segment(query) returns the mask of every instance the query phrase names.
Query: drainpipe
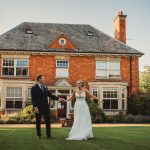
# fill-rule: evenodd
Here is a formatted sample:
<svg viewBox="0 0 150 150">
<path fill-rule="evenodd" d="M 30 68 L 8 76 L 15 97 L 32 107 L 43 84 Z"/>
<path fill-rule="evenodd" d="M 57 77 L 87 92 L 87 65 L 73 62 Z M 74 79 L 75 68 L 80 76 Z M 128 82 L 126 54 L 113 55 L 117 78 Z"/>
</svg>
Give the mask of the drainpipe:
<svg viewBox="0 0 150 150">
<path fill-rule="evenodd" d="M 131 53 L 130 60 L 130 82 L 129 95 L 131 98 L 132 94 L 132 55 Z"/>
</svg>

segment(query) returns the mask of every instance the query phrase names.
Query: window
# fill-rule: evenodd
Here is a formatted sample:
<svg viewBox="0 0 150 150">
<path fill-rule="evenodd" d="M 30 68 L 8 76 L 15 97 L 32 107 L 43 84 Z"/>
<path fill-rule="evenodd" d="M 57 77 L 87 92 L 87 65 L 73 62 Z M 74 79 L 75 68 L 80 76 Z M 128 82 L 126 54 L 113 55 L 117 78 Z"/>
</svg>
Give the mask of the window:
<svg viewBox="0 0 150 150">
<path fill-rule="evenodd" d="M 122 109 L 125 109 L 125 98 L 126 100 L 125 95 L 125 89 L 122 89 L 121 92 L 122 104 Z"/>
<path fill-rule="evenodd" d="M 56 63 L 56 77 L 68 77 L 68 69 L 69 65 L 67 60 L 57 60 Z"/>
<path fill-rule="evenodd" d="M 2 75 L 9 76 L 27 76 L 28 74 L 28 60 L 26 59 L 3 59 Z"/>
<path fill-rule="evenodd" d="M 114 62 L 115 61 L 110 61 L 109 64 L 109 77 L 112 78 L 119 78 L 120 76 L 120 63 L 118 61 Z"/>
<path fill-rule="evenodd" d="M 107 77 L 107 62 L 103 61 L 97 61 L 96 64 L 96 76 L 105 77 Z"/>
<path fill-rule="evenodd" d="M 6 109 L 22 109 L 22 104 L 23 98 L 22 91 L 22 87 L 7 87 L 6 92 Z"/>
<path fill-rule="evenodd" d="M 120 62 L 118 61 L 96 61 L 96 77 L 107 78 L 120 78 Z"/>
<path fill-rule="evenodd" d="M 103 105 L 103 109 L 118 109 L 118 92 L 116 88 L 103 88 L 103 103 L 104 101 Z"/>
<path fill-rule="evenodd" d="M 59 44 L 63 46 L 66 44 L 66 39 L 62 38 L 59 39 Z"/>
<path fill-rule="evenodd" d="M 27 93 L 27 98 L 30 99 L 31 99 L 31 88 L 28 88 Z"/>
<path fill-rule="evenodd" d="M 92 90 L 92 94 L 97 97 L 98 97 L 98 89 L 97 88 L 93 88 Z"/>
</svg>

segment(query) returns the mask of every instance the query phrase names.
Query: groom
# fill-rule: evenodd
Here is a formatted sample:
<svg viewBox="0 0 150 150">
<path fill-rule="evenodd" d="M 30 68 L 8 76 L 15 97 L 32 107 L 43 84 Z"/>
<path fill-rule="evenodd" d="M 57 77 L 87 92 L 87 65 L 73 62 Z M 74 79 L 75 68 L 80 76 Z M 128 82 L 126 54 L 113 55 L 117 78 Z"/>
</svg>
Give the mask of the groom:
<svg viewBox="0 0 150 150">
<path fill-rule="evenodd" d="M 43 75 L 39 75 L 38 77 L 37 75 L 37 84 L 34 85 L 31 90 L 31 96 L 34 109 L 35 110 L 36 122 L 37 138 L 40 139 L 41 139 L 41 118 L 43 115 L 45 120 L 46 126 L 46 130 L 47 138 L 51 138 L 51 132 L 50 115 L 50 110 L 49 106 L 48 97 L 49 97 L 54 100 L 61 101 L 59 102 L 64 101 L 64 99 L 56 97 L 57 96 L 52 95 L 50 91 L 48 89 L 44 84 L 45 80 L 45 77 Z"/>
</svg>

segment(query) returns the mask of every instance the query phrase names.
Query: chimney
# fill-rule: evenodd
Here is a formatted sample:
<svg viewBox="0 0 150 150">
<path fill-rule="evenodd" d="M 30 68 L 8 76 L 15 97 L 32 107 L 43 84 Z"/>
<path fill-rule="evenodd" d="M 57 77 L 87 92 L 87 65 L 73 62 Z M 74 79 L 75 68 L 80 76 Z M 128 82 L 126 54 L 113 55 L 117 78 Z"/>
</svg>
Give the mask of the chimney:
<svg viewBox="0 0 150 150">
<path fill-rule="evenodd" d="M 123 12 L 124 11 L 120 11 L 117 15 L 114 20 L 115 34 L 114 32 L 115 39 L 116 39 L 126 44 L 126 16 L 128 15 L 124 15 Z"/>
</svg>

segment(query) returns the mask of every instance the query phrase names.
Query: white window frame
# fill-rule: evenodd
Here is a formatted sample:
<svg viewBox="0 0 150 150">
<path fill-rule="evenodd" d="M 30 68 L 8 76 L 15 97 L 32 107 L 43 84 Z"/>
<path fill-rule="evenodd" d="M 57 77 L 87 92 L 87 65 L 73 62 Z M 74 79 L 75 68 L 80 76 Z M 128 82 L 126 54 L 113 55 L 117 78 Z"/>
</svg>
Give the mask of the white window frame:
<svg viewBox="0 0 150 150">
<path fill-rule="evenodd" d="M 11 87 L 6 87 L 6 91 L 5 89 L 6 93 L 5 94 L 6 100 L 6 104 L 8 100 L 9 101 L 13 101 L 13 104 L 14 106 L 16 101 L 21 101 L 22 103 L 22 107 L 20 108 L 14 108 L 16 107 L 11 108 L 7 108 L 7 107 L 6 105 L 6 110 L 21 110 L 23 107 L 23 87 L 19 86 L 18 87 L 10 86 Z M 8 96 L 7 93 L 8 95 L 7 90 L 7 88 L 19 88 L 17 89 L 21 88 L 21 96 L 16 96 L 18 97 L 12 96 Z M 20 100 L 15 100 L 17 99 L 22 99 Z M 12 98 L 14 100 L 11 100 Z M 14 91 L 15 91 L 15 90 L 14 89 Z M 19 93 L 18 92 L 18 94 L 19 94 Z M 10 99 L 10 100 L 9 100 L 9 99 Z"/>
<path fill-rule="evenodd" d="M 16 58 L 18 59 L 14 58 L 3 58 L 2 61 L 1 74 L 3 76 L 7 76 L 10 77 L 8 76 L 14 77 L 12 76 L 17 77 L 24 77 L 29 76 L 29 59 L 23 58 Z M 19 68 L 27 68 L 27 75 L 16 75 L 16 69 Z M 14 74 L 12 75 L 4 75 L 3 72 L 3 68 L 13 68 L 14 70 Z M 12 66 L 4 66 L 4 64 L 3 64 L 5 59 L 9 60 L 13 60 L 14 61 L 14 65 Z M 17 61 L 20 61 L 18 60 L 25 61 L 23 60 L 27 61 L 27 66 L 21 65 L 23 66 L 17 66 Z"/>
<path fill-rule="evenodd" d="M 112 87 L 106 87 L 102 88 L 102 98 L 104 102 L 105 99 L 110 100 L 110 109 L 104 109 L 103 107 L 104 112 L 106 110 L 111 110 L 109 111 L 114 110 L 119 110 L 119 93 L 118 88 Z M 110 91 L 116 90 L 117 92 L 117 97 L 113 98 L 109 97 L 111 98 L 106 97 L 108 98 L 104 98 L 104 91 L 107 91 L 107 90 Z M 117 100 L 118 102 L 118 108 L 116 109 L 112 109 L 111 106 L 111 101 L 113 100 Z M 104 89 L 105 89 L 106 90 L 104 90 Z"/>
<path fill-rule="evenodd" d="M 31 99 L 31 87 L 28 87 L 27 90 L 27 98 L 30 99 Z M 29 95 L 30 92 L 30 97 Z"/>
<path fill-rule="evenodd" d="M 99 97 L 98 88 L 92 88 L 92 95 L 97 96 L 95 97 Z M 94 91 L 98 92 L 97 93 L 97 95 L 94 94 Z"/>
<path fill-rule="evenodd" d="M 121 106 L 122 110 L 126 110 L 126 98 L 127 100 L 126 90 L 127 89 L 123 88 L 121 89 Z M 122 94 L 124 94 L 124 96 L 123 98 Z M 124 105 L 124 109 L 123 106 Z M 123 103 L 124 101 L 124 104 Z"/>
<path fill-rule="evenodd" d="M 120 65 L 120 61 L 116 60 L 109 60 L 111 61 L 103 60 L 97 60 L 96 63 L 96 70 L 95 68 L 96 72 L 96 78 L 114 78 L 112 79 L 116 78 L 114 79 L 120 79 L 121 78 Z M 110 64 L 110 63 L 114 63 L 117 62 L 119 66 L 119 68 L 117 69 L 111 69 L 109 68 Z M 110 77 L 110 72 L 112 71 L 116 71 L 117 72 L 118 70 L 119 74 L 119 77 L 116 76 L 118 75 L 114 75 L 114 77 Z M 106 68 L 97 68 L 98 63 L 105 63 L 106 64 Z M 102 76 L 98 75 L 98 71 L 106 71 L 106 76 Z"/>
<path fill-rule="evenodd" d="M 58 77 L 63 78 L 67 78 L 69 75 L 69 61 L 67 60 L 56 60 L 56 77 L 60 78 Z M 64 65 L 63 67 L 63 62 L 67 62 L 67 65 Z M 60 62 L 62 62 L 62 66 L 57 64 Z M 60 72 L 62 72 L 65 71 L 65 74 L 61 74 Z"/>
</svg>

